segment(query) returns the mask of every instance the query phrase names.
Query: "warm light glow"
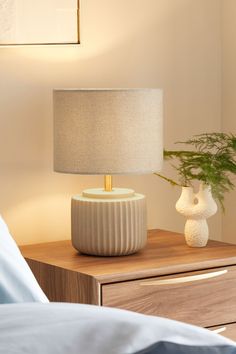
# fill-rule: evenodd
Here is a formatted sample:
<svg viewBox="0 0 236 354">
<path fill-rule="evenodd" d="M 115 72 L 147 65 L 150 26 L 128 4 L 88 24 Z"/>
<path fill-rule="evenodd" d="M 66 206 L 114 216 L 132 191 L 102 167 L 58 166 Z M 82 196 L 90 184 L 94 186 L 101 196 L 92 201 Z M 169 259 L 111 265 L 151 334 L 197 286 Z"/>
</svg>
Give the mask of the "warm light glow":
<svg viewBox="0 0 236 354">
<path fill-rule="evenodd" d="M 61 240 L 70 238 L 70 212 L 71 194 L 56 194 L 52 195 L 39 196 L 36 197 L 17 204 L 6 210 L 3 215 L 4 218 L 9 227 L 12 234 L 18 244 L 28 244 L 46 242 L 49 240 Z M 58 230 L 55 234 L 55 224 Z"/>
</svg>

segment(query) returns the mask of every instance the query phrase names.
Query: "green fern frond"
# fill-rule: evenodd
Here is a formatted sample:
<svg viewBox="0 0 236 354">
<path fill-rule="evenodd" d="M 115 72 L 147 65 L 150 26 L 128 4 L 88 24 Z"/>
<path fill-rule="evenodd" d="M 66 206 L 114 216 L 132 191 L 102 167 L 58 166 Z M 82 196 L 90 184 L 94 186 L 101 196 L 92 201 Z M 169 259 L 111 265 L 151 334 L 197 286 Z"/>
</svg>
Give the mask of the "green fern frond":
<svg viewBox="0 0 236 354">
<path fill-rule="evenodd" d="M 236 136 L 231 133 L 216 133 L 205 133 L 196 135 L 191 139 L 181 142 L 177 142 L 177 144 L 184 144 L 191 147 L 191 150 L 164 150 L 164 159 L 168 161 L 175 161 L 171 165 L 176 171 L 178 176 L 179 182 L 176 182 L 160 174 L 155 174 L 164 179 L 173 185 L 191 186 L 194 180 L 200 181 L 207 185 L 211 186 L 213 197 L 218 201 L 224 211 L 224 194 L 234 189 L 234 185 L 232 178 L 236 173 Z"/>
</svg>

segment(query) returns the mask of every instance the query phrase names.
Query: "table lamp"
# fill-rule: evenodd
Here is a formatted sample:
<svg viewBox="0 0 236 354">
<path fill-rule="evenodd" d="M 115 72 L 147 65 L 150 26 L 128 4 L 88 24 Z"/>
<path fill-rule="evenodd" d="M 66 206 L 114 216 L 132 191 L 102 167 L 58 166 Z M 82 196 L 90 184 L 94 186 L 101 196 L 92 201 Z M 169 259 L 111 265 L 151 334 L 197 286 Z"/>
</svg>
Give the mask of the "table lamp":
<svg viewBox="0 0 236 354">
<path fill-rule="evenodd" d="M 113 188 L 112 183 L 112 175 L 123 174 L 144 174 L 156 172 L 161 169 L 163 158 L 162 129 L 162 90 L 158 89 L 56 89 L 53 94 L 54 108 L 54 171 L 66 173 L 94 175 L 104 175 L 104 188 L 85 189 L 82 194 L 72 197 L 71 208 L 71 233 L 73 246 L 81 253 L 100 256 L 116 256 L 132 254 L 143 248 L 147 240 L 146 202 L 145 196 L 126 188 Z"/>
</svg>

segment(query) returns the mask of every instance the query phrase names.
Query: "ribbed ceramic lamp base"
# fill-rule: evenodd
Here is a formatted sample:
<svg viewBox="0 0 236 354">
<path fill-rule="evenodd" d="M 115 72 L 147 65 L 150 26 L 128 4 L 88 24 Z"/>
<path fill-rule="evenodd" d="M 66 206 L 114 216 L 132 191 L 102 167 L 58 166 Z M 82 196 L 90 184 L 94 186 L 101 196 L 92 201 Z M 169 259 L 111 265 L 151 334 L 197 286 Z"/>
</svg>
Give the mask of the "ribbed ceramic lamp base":
<svg viewBox="0 0 236 354">
<path fill-rule="evenodd" d="M 89 198 L 82 196 L 76 196 L 72 198 L 72 207 L 71 211 L 72 223 L 72 243 L 75 248 L 82 253 L 91 255 L 106 256 L 118 256 L 131 254 L 136 252 L 145 246 L 147 239 L 146 210 L 146 203 L 145 196 L 135 193 L 133 197 L 120 199 L 105 199 Z"/>
</svg>

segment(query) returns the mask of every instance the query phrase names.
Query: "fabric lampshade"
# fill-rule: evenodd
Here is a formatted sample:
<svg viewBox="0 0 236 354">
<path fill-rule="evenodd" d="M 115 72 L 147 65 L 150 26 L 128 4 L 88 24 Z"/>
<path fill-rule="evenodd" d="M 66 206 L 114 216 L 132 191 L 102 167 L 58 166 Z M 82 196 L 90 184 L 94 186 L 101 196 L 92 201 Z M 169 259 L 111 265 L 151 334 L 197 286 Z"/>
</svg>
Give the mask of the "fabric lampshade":
<svg viewBox="0 0 236 354">
<path fill-rule="evenodd" d="M 162 90 L 158 89 L 60 89 L 54 91 L 54 170 L 60 172 L 82 174 L 102 174 L 106 175 L 119 174 L 142 174 L 155 172 L 161 169 L 163 159 L 162 118 Z"/>
</svg>

